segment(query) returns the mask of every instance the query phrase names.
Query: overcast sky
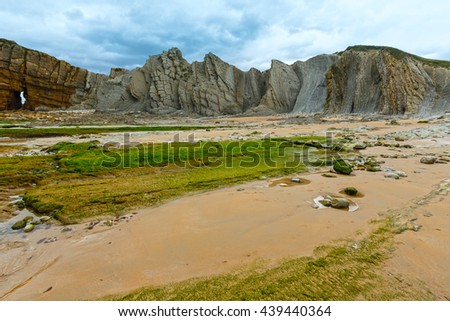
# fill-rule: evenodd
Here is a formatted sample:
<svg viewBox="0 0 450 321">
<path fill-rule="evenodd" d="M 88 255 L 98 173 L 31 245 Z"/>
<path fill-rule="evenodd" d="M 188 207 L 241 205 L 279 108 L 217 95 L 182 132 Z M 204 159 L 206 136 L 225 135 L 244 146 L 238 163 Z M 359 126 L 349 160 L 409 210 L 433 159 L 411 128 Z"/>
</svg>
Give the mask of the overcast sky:
<svg viewBox="0 0 450 321">
<path fill-rule="evenodd" d="M 254 67 L 263 70 L 269 68 L 271 59 L 277 59 L 289 63 L 299 60 L 305 60 L 315 55 L 340 51 L 351 45 L 363 44 L 392 46 L 413 53 L 430 58 L 450 60 L 450 4 L 448 0 L 436 1 L 410 0 L 405 1 L 387 0 L 370 1 L 362 0 L 278 0 L 228 0 L 208 1 L 166 0 L 162 1 L 146 0 L 0 0 L 0 37 L 13 40 L 26 47 L 42 51 L 92 71 L 108 73 L 111 67 L 133 68 L 144 64 L 149 55 L 154 55 L 173 47 L 178 47 L 189 62 L 202 60 L 206 53 L 211 52 L 244 70 Z"/>
</svg>

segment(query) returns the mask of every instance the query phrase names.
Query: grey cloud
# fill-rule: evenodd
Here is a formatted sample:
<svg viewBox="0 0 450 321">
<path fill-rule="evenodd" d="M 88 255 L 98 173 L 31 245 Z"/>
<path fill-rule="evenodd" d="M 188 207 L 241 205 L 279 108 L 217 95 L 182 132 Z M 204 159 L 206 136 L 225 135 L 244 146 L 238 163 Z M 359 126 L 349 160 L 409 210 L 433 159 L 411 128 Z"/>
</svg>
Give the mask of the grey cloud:
<svg viewBox="0 0 450 321">
<path fill-rule="evenodd" d="M 149 1 L 89 0 L 67 1 L 33 0 L 29 1 L 17 0 L 4 2 L 0 11 L 0 36 L 16 41 L 23 45 L 63 58 L 71 63 L 96 71 L 108 73 L 110 67 L 131 67 L 143 64 L 149 55 L 157 54 L 174 46 L 179 47 L 189 61 L 202 60 L 205 53 L 211 52 L 244 70 L 253 67 L 264 69 L 269 68 L 271 58 L 289 62 L 300 59 L 304 60 L 314 55 L 339 51 L 350 45 L 361 44 L 388 45 L 407 51 L 437 59 L 450 59 L 450 31 L 448 27 L 446 1 L 435 1 L 432 6 L 420 0 L 400 1 L 383 0 L 375 1 L 362 0 L 357 2 L 348 0 L 324 1 L 302 0 L 255 1 L 247 0 L 188 1 L 184 0 Z"/>
</svg>

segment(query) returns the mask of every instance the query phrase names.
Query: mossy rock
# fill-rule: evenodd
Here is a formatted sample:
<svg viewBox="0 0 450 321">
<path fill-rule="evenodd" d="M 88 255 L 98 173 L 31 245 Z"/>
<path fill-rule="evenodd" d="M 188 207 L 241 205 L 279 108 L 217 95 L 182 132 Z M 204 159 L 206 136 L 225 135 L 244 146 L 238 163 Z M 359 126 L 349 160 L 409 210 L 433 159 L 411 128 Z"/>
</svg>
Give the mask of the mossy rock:
<svg viewBox="0 0 450 321">
<path fill-rule="evenodd" d="M 341 159 L 340 160 L 336 160 L 333 164 L 333 168 L 336 172 L 347 175 L 350 175 L 353 170 L 351 165 L 345 161 Z"/>
<path fill-rule="evenodd" d="M 27 224 L 28 223 L 24 220 L 21 220 L 17 221 L 17 222 L 13 224 L 11 228 L 14 230 L 16 230 L 23 229 Z"/>
<path fill-rule="evenodd" d="M 25 232 L 27 233 L 33 231 L 35 227 L 35 225 L 31 224 L 27 224 L 24 229 L 24 233 Z"/>
<path fill-rule="evenodd" d="M 367 165 L 366 168 L 367 171 L 372 172 L 377 172 L 381 171 L 381 168 L 377 166 Z"/>
<path fill-rule="evenodd" d="M 23 220 L 23 221 L 28 222 L 29 222 L 33 221 L 34 217 L 32 216 L 26 216 Z"/>
<path fill-rule="evenodd" d="M 344 193 L 350 196 L 355 196 L 358 192 L 358 190 L 354 187 L 347 187 L 344 189 Z"/>
</svg>

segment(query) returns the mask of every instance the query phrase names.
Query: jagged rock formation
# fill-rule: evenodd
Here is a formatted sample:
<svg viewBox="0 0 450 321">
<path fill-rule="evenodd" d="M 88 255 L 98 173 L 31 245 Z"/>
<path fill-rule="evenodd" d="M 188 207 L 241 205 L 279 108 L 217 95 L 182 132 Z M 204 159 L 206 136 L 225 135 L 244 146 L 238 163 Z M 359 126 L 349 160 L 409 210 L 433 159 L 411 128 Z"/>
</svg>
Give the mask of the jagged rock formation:
<svg viewBox="0 0 450 321">
<path fill-rule="evenodd" d="M 265 91 L 265 95 L 261 98 L 260 104 L 268 107 L 279 113 L 284 113 L 291 112 L 294 106 L 301 85 L 299 78 L 295 72 L 293 67 L 276 60 L 272 60 L 271 68 L 267 72 L 267 86 Z"/>
<path fill-rule="evenodd" d="M 9 109 L 13 110 L 23 108 L 33 110 L 39 107 L 51 109 L 58 109 L 80 104 L 91 106 L 95 105 L 95 91 L 98 84 L 105 77 L 74 66 L 43 53 L 25 48 L 11 41 L 0 39 L 0 110 Z M 25 105 L 22 104 L 22 98 L 26 99 Z"/>
<path fill-rule="evenodd" d="M 341 53 L 314 57 L 304 62 L 300 61 L 290 65 L 274 60 L 269 70 L 262 72 L 255 69 L 244 72 L 230 65 L 211 53 L 206 55 L 204 61 L 190 64 L 183 58 L 180 51 L 175 48 L 156 56 L 151 56 L 143 67 L 122 74 L 103 83 L 99 92 L 97 109 L 115 111 L 145 111 L 155 113 L 167 113 L 179 110 L 209 116 L 213 115 L 247 113 L 251 110 L 278 113 L 301 112 L 409 114 L 432 114 L 450 110 L 450 64 L 446 62 L 430 61 L 388 47 L 352 47 Z"/>
<path fill-rule="evenodd" d="M 118 68 L 112 69 L 109 77 L 91 73 L 44 54 L 23 48 L 12 42 L 1 40 L 0 71 L 0 109 L 20 109 L 20 92 L 24 92 L 27 97 L 26 108 L 33 109 L 40 106 L 58 108 L 77 105 L 73 108 L 91 108 L 106 112 L 192 113 L 209 116 L 226 114 L 277 113 L 301 112 L 409 114 L 436 114 L 450 110 L 450 62 L 429 60 L 409 54 L 393 48 L 360 46 L 350 47 L 344 52 L 314 57 L 304 62 L 298 61 L 291 65 L 274 60 L 269 70 L 262 72 L 253 68 L 245 72 L 225 62 L 211 53 L 207 54 L 202 62 L 187 63 L 178 49 L 174 48 L 148 59 L 144 66 L 130 71 Z"/>
<path fill-rule="evenodd" d="M 261 72 L 255 69 L 245 72 L 224 62 L 216 56 L 210 53 L 206 55 L 204 61 L 190 64 L 183 58 L 181 53 L 178 49 L 174 48 L 162 54 L 150 57 L 143 67 L 111 78 L 100 86 L 97 97 L 98 101 L 97 109 L 104 111 L 145 111 L 155 113 L 168 113 L 180 110 L 190 113 L 205 115 L 232 114 L 242 113 L 251 106 L 257 105 L 264 92 L 263 84 L 264 78 Z"/>
</svg>

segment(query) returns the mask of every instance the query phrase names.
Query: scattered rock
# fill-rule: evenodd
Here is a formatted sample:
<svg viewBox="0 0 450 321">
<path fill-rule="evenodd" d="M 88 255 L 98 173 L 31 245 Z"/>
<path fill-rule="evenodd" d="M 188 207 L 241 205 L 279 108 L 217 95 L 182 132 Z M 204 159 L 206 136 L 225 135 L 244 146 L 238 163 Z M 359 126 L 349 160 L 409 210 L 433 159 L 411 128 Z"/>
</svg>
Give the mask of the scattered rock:
<svg viewBox="0 0 450 321">
<path fill-rule="evenodd" d="M 73 231 L 73 229 L 69 227 L 65 227 L 61 230 L 61 234 L 62 233 Z"/>
<path fill-rule="evenodd" d="M 20 220 L 18 221 L 12 225 L 11 229 L 16 230 L 23 229 L 27 224 L 27 222 L 23 220 Z"/>
<path fill-rule="evenodd" d="M 49 238 L 44 241 L 45 245 L 46 244 L 52 243 L 58 241 L 58 238 L 56 237 L 51 237 L 53 238 Z"/>
<path fill-rule="evenodd" d="M 35 225 L 33 224 L 27 224 L 24 229 L 24 233 L 25 232 L 27 233 L 33 231 L 35 227 Z"/>
<path fill-rule="evenodd" d="M 347 187 L 344 189 L 344 193 L 350 196 L 353 196 L 357 194 L 358 192 L 358 190 L 354 187 Z"/>
<path fill-rule="evenodd" d="M 434 164 L 436 162 L 437 158 L 438 157 L 432 156 L 425 156 L 420 159 L 420 161 L 421 163 L 426 164 Z"/>
<path fill-rule="evenodd" d="M 238 188 L 237 191 L 244 191 L 246 189 L 242 188 Z"/>
<path fill-rule="evenodd" d="M 408 176 L 405 172 L 401 171 L 395 171 L 395 175 L 396 174 L 400 177 L 408 177 Z"/>
<path fill-rule="evenodd" d="M 332 178 L 336 178 L 337 176 L 333 174 L 329 173 L 323 173 L 322 175 L 323 177 Z"/>
<path fill-rule="evenodd" d="M 302 182 L 300 181 L 302 180 L 298 177 L 293 177 L 291 180 L 291 182 L 298 183 Z"/>
<path fill-rule="evenodd" d="M 105 225 L 109 227 L 113 226 L 113 221 L 112 220 L 108 220 L 104 222 L 104 226 Z"/>
<path fill-rule="evenodd" d="M 348 208 L 350 206 L 350 202 L 345 198 L 333 198 L 331 201 L 331 207 L 335 208 L 340 209 Z"/>
<path fill-rule="evenodd" d="M 337 160 L 333 163 L 333 168 L 336 172 L 347 175 L 350 175 L 353 170 L 351 165 L 349 164 L 345 161 L 341 159 Z"/>
<path fill-rule="evenodd" d="M 40 219 L 41 222 L 46 222 L 50 220 L 52 218 L 49 216 L 41 216 Z"/>
<path fill-rule="evenodd" d="M 279 186 L 282 187 L 286 187 L 289 185 L 285 183 L 280 183 Z"/>
<path fill-rule="evenodd" d="M 367 148 L 367 145 L 363 143 L 358 143 L 354 145 L 353 148 L 354 149 L 358 150 L 362 150 Z"/>
<path fill-rule="evenodd" d="M 387 173 L 385 173 L 384 176 L 386 178 L 398 179 L 397 180 L 401 177 L 396 173 L 390 172 L 389 172 Z"/>
<path fill-rule="evenodd" d="M 417 232 L 421 229 L 422 225 L 416 224 L 414 224 L 412 228 L 413 231 L 416 232 Z"/>
<path fill-rule="evenodd" d="M 261 176 L 257 179 L 262 180 L 267 180 L 267 177 L 265 176 Z"/>
</svg>

